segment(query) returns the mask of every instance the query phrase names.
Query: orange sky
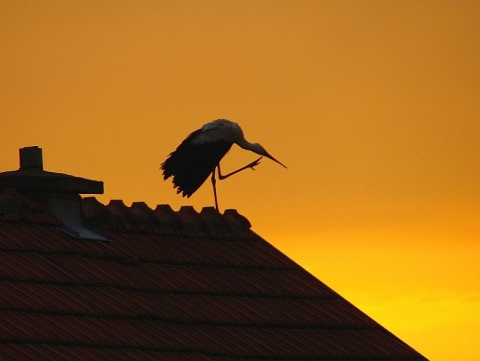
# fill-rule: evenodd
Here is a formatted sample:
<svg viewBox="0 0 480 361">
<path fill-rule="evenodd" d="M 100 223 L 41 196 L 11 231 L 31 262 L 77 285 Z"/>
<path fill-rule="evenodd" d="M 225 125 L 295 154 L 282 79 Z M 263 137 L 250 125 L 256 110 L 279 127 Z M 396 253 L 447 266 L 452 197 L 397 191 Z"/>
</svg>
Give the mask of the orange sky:
<svg viewBox="0 0 480 361">
<path fill-rule="evenodd" d="M 289 169 L 264 159 L 255 172 L 247 171 L 218 184 L 220 208 L 235 208 L 249 218 L 257 232 L 430 360 L 478 360 L 480 325 L 480 165 L 480 1 L 308 1 L 300 0 L 178 1 L 14 1 L 0 0 L 0 117 L 2 121 L 0 171 L 18 169 L 18 147 L 37 145 L 43 148 L 45 169 L 105 181 L 105 193 L 99 200 L 145 201 L 151 206 L 168 202 L 174 209 L 191 204 L 198 210 L 214 203 L 209 183 L 187 200 L 175 195 L 170 182 L 163 182 L 158 166 L 185 136 L 208 121 L 221 117 L 240 122 L 249 141 L 260 142 Z M 225 172 L 254 160 L 254 155 L 234 147 L 222 164 Z"/>
</svg>

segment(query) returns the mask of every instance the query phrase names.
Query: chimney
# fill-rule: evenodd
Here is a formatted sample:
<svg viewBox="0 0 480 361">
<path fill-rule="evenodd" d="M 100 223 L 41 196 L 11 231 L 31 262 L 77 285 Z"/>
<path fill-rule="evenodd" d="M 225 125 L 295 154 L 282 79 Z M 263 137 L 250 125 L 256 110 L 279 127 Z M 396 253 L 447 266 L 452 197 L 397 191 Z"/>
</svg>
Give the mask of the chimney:
<svg viewBox="0 0 480 361">
<path fill-rule="evenodd" d="M 42 149 L 37 146 L 33 146 L 31 147 L 27 147 L 19 149 L 20 163 L 20 169 L 26 170 L 27 169 L 34 169 L 43 170 L 43 164 Z"/>
<path fill-rule="evenodd" d="M 60 173 L 45 171 L 43 167 L 42 149 L 36 146 L 22 148 L 19 150 L 20 162 L 20 168 L 16 171 L 12 171 L 0 173 L 0 189 L 11 188 L 28 191 L 29 193 L 42 192 L 68 193 L 83 194 L 103 194 L 103 182 L 91 180 Z"/>
<path fill-rule="evenodd" d="M 45 171 L 43 168 L 43 162 L 42 149 L 37 146 L 19 148 L 20 166 L 19 170 L 0 173 L 0 191 L 7 188 L 16 189 L 23 193 L 35 198 L 39 200 L 51 214 L 62 220 L 63 226 L 59 228 L 64 232 L 73 237 L 79 239 L 87 239 L 105 241 L 107 239 L 91 227 L 85 223 L 82 207 L 82 200 L 79 194 L 103 194 L 103 182 L 91 180 L 60 173 Z"/>
</svg>

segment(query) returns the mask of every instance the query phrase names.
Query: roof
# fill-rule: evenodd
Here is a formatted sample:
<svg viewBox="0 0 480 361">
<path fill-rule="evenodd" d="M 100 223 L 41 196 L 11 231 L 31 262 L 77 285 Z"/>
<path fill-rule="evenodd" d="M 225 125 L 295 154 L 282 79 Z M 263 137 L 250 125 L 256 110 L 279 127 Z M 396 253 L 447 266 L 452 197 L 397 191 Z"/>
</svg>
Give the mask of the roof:
<svg viewBox="0 0 480 361">
<path fill-rule="evenodd" d="M 32 198 L 16 191 L 6 190 L 0 196 L 0 353 L 17 360 L 33 354 L 36 360 L 70 359 L 165 360 L 301 360 L 305 359 L 338 360 L 423 360 L 420 355 L 252 231 L 248 221 L 232 209 L 221 216 L 212 208 L 205 208 L 199 213 L 189 206 L 175 212 L 168 206 L 159 206 L 154 210 L 142 203 L 135 203 L 129 208 L 120 201 L 112 201 L 106 207 L 93 198 L 83 199 L 83 209 L 88 220 L 110 240 L 106 242 L 73 239 L 59 229 L 60 220 L 50 215 Z"/>
<path fill-rule="evenodd" d="M 0 340 L 1 360 L 183 360 L 187 361 L 324 360 L 426 360 L 423 356 L 392 334 L 252 231 L 249 221 L 235 210 L 227 210 L 222 215 L 213 208 L 204 208 L 200 213 L 188 206 L 174 212 L 168 205 L 159 205 L 154 210 L 141 201 L 128 206 L 118 199 L 105 205 L 90 196 L 80 201 L 85 224 L 101 236 L 96 240 L 66 231 L 62 213 L 53 213 L 45 197 L 22 189 L 3 189 L 0 194 Z"/>
</svg>

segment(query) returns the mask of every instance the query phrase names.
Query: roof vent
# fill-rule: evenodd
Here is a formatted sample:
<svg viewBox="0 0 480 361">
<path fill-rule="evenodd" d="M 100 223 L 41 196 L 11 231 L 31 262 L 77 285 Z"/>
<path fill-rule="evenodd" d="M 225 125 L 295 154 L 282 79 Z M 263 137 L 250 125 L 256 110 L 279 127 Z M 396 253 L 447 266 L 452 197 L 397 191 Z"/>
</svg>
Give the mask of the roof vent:
<svg viewBox="0 0 480 361">
<path fill-rule="evenodd" d="M 47 171 L 43 170 L 43 164 L 42 149 L 36 146 L 22 148 L 19 150 L 20 162 L 20 168 L 16 171 L 9 171 L 0 173 L 0 191 L 7 188 L 16 189 L 40 200 L 42 203 L 51 214 L 62 220 L 63 226 L 59 228 L 64 232 L 75 238 L 98 240 L 107 240 L 106 238 L 86 224 L 82 209 L 82 202 L 80 194 L 103 194 L 103 182 L 86 179 L 65 174 Z"/>
</svg>

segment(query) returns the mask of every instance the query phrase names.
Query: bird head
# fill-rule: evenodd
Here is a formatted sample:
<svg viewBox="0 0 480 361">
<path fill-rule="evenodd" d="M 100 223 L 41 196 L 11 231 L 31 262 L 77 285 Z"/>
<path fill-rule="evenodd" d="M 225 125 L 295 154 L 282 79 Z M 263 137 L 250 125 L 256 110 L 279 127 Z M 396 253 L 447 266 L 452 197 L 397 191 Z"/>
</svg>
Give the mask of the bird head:
<svg viewBox="0 0 480 361">
<path fill-rule="evenodd" d="M 258 143 L 254 143 L 251 150 L 255 152 L 260 155 L 264 156 L 274 161 L 279 164 L 285 168 L 287 168 L 285 165 L 276 159 L 266 151 L 266 150 L 262 145 Z"/>
</svg>

